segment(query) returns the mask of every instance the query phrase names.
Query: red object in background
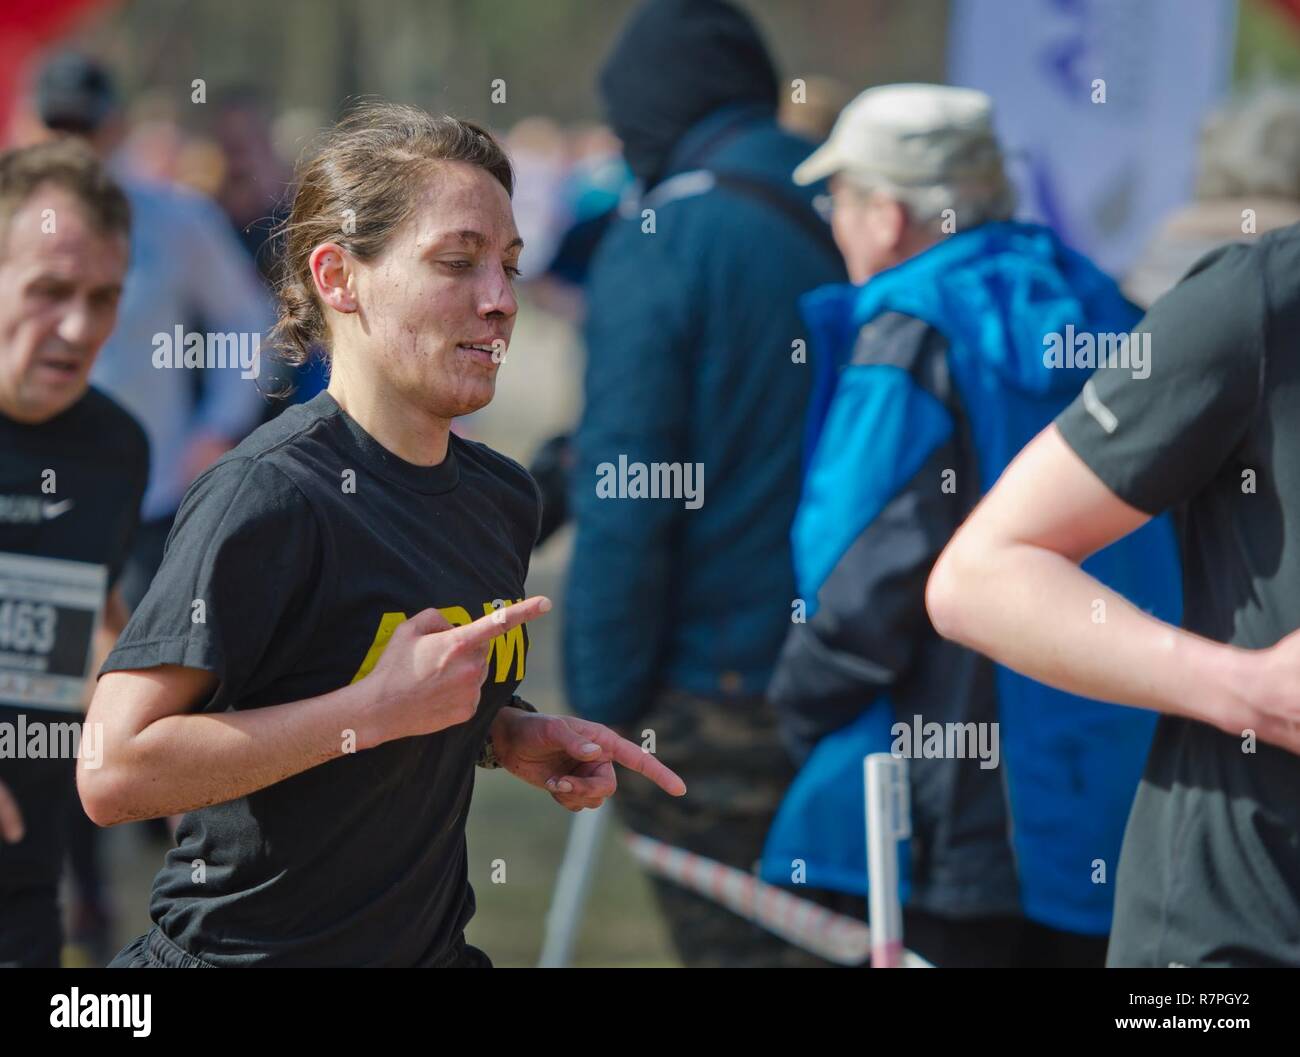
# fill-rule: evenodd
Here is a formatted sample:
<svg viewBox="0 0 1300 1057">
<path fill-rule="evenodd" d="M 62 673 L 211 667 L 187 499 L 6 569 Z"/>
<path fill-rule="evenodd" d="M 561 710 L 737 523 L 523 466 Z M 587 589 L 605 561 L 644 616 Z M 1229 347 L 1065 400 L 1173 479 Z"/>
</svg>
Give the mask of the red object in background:
<svg viewBox="0 0 1300 1057">
<path fill-rule="evenodd" d="M 11 120 L 29 72 L 29 65 L 42 51 L 71 30 L 76 22 L 92 10 L 109 6 L 115 0 L 3 0 L 0 4 L 0 144 L 8 143 Z"/>
<path fill-rule="evenodd" d="M 1291 19 L 1294 24 L 1294 28 L 1300 29 L 1300 0 L 1273 0 L 1274 6 L 1279 9 Z"/>
</svg>

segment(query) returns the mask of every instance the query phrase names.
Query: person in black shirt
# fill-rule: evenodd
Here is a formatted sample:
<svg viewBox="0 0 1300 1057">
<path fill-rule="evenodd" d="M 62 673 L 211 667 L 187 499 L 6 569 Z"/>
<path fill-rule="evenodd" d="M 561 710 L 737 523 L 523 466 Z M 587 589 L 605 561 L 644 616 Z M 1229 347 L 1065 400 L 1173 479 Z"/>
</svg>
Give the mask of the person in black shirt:
<svg viewBox="0 0 1300 1057">
<path fill-rule="evenodd" d="M 1117 363 L 1098 368 L 1075 402 L 1022 452 L 950 544 L 928 582 L 929 611 L 939 631 L 1037 679 L 1083 695 L 1163 712 L 1128 824 L 1118 870 L 1115 913 L 1107 959 L 1110 966 L 1300 966 L 1300 591 L 1300 402 L 1300 361 L 1294 336 L 1300 332 L 1300 224 L 1210 254 L 1148 312 Z M 1184 560 L 1183 630 L 1164 625 L 1089 578 L 1076 564 L 1166 509 L 1177 512 Z"/>
<path fill-rule="evenodd" d="M 72 142 L 53 142 L 0 154 L 0 494 L 0 966 L 58 967 L 62 942 L 58 890 L 74 786 L 74 751 L 90 771 L 102 765 L 102 745 L 93 724 L 81 724 L 91 663 L 103 658 L 127 619 L 117 582 L 129 551 L 148 471 L 148 446 L 142 429 L 123 409 L 87 383 L 95 358 L 112 330 L 129 257 L 129 205 L 88 149 Z"/>
<path fill-rule="evenodd" d="M 540 515 L 537 487 L 518 463 L 450 432 L 451 420 L 489 402 L 517 312 L 512 286 L 521 245 L 511 213 L 511 165 L 491 137 L 474 125 L 382 103 L 350 113 L 301 172 L 286 241 L 279 338 L 294 350 L 326 341 L 333 369 L 328 390 L 259 429 L 195 481 L 180 510 L 159 573 L 102 671 L 90 716 L 105 725 L 105 768 L 77 772 L 82 803 L 98 824 L 184 812 L 176 841 L 155 881 L 150 910 L 156 926 L 118 954 L 113 966 L 483 966 L 491 963 L 462 938 L 475 906 L 467 875 L 465 832 L 475 763 L 500 764 L 573 810 L 597 806 L 615 790 L 614 761 L 638 771 L 675 796 L 686 787 L 665 765 L 596 723 L 531 713 L 515 692 L 526 671 L 527 622 L 550 609 L 547 598 L 522 598 Z"/>
</svg>

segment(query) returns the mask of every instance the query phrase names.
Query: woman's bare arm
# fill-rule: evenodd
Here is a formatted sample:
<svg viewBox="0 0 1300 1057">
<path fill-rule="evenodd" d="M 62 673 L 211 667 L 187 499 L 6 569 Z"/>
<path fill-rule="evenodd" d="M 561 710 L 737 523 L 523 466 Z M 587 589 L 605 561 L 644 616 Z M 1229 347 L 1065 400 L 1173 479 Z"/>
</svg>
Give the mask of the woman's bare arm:
<svg viewBox="0 0 1300 1057">
<path fill-rule="evenodd" d="M 97 768 L 84 758 L 78 760 L 77 781 L 82 804 L 91 819 L 101 825 L 180 813 L 244 796 L 351 751 L 361 751 L 395 738 L 431 733 L 469 720 L 476 712 L 492 639 L 549 610 L 550 601 L 538 595 L 454 629 L 435 609 L 425 610 L 398 626 L 374 671 L 362 681 L 316 697 L 272 706 L 216 713 L 193 712 L 217 687 L 216 677 L 205 671 L 171 665 L 106 673 L 99 682 L 85 722 L 100 725 L 102 750 Z"/>
<path fill-rule="evenodd" d="M 212 694 L 217 680 L 210 672 L 175 665 L 148 669 L 111 672 L 101 677 L 85 722 L 100 725 L 102 766 L 93 768 L 78 760 L 77 780 L 83 806 L 92 820 L 102 826 L 184 812 L 243 796 L 336 757 L 344 752 L 344 731 L 358 723 L 359 683 L 319 697 L 263 708 L 212 714 L 190 712 Z"/>
</svg>

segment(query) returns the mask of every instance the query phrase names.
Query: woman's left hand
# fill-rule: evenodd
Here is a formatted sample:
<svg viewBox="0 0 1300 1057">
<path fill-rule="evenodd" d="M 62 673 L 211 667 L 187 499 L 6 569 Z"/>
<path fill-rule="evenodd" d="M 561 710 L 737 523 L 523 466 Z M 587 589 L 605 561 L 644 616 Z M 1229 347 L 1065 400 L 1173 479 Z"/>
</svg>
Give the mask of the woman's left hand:
<svg viewBox="0 0 1300 1057">
<path fill-rule="evenodd" d="M 544 715 L 506 706 L 500 710 L 491 727 L 493 750 L 504 768 L 527 783 L 547 790 L 559 804 L 572 811 L 599 807 L 616 789 L 615 762 L 644 776 L 674 797 L 684 795 L 687 787 L 680 777 L 649 753 L 603 725 L 568 716 Z"/>
</svg>

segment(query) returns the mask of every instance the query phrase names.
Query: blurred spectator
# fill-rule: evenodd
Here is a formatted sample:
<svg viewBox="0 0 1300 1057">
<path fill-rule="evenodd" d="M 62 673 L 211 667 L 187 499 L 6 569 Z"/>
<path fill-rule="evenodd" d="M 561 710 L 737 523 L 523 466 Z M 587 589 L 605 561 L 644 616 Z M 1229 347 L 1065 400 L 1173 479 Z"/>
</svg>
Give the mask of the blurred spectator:
<svg viewBox="0 0 1300 1057">
<path fill-rule="evenodd" d="M 114 325 L 119 296 L 128 267 L 130 222 L 128 201 L 84 144 L 38 143 L 0 156 L 0 417 L 0 725 L 23 746 L 33 734 L 49 752 L 0 752 L 0 966 L 59 967 L 62 932 L 58 897 L 70 812 L 81 815 L 75 789 L 75 748 L 92 768 L 102 745 L 88 733 L 64 749 L 60 730 L 76 730 L 99 667 L 128 619 L 118 580 L 136 527 L 150 459 L 143 431 L 116 403 L 89 385 L 91 366 Z"/>
<path fill-rule="evenodd" d="M 538 307 L 576 324 L 584 318 L 586 309 L 584 293 L 592 260 L 603 237 L 616 218 L 619 205 L 633 183 L 632 175 L 621 155 L 617 138 L 604 126 L 596 125 L 577 128 L 570 135 L 570 167 L 561 190 L 561 212 L 567 223 L 544 274 L 529 282 L 529 296 Z M 571 435 L 565 433 L 547 439 L 527 466 L 541 491 L 543 514 L 536 546 L 540 546 L 569 520 L 570 513 L 567 493 L 574 460 Z"/>
<path fill-rule="evenodd" d="M 222 177 L 215 196 L 270 291 L 278 280 L 274 239 L 287 217 L 293 173 L 274 146 L 272 124 L 264 101 L 256 89 L 237 87 L 221 94 L 215 125 L 215 137 L 222 159 Z M 328 378 L 324 357 L 316 357 L 297 367 L 285 363 L 276 355 L 264 359 L 260 389 L 270 397 L 263 418 L 270 418 L 287 406 L 308 401 L 326 387 Z"/>
<path fill-rule="evenodd" d="M 273 232 L 287 215 L 287 198 L 292 176 L 289 168 L 274 150 L 269 116 L 261 96 L 254 89 L 238 88 L 223 94 L 219 103 L 214 134 L 224 162 L 222 179 L 215 196 L 267 283 L 273 284 L 275 260 L 268 247 Z"/>
<path fill-rule="evenodd" d="M 795 305 L 800 292 L 844 275 L 827 228 L 812 208 L 812 194 L 791 187 L 788 176 L 809 146 L 776 126 L 778 81 L 770 56 L 748 16 L 721 0 L 650 0 L 633 15 L 601 71 L 600 86 L 612 126 L 643 195 L 607 231 L 592 262 L 587 295 L 585 406 L 576 438 L 570 496 L 577 527 L 564 616 L 566 672 L 572 706 L 585 718 L 623 725 L 625 734 L 643 745 L 652 730 L 655 751 L 687 781 L 689 795 L 671 803 L 639 780 L 623 781 L 615 802 L 632 829 L 748 871 L 757 861 L 774 812 L 793 774 L 763 692 L 789 617 L 794 588 L 788 535 L 798 491 L 801 426 L 811 371 L 796 351 L 804 332 Z M 809 965 L 821 962 L 701 897 L 656 878 L 654 885 L 680 958 L 688 965 Z M 603 499 L 597 483 L 612 467 L 675 466 L 680 494 L 640 499 L 628 488 Z"/>
<path fill-rule="evenodd" d="M 132 260 L 117 327 L 98 360 L 92 380 L 126 407 L 145 426 L 154 460 L 142 510 L 143 524 L 122 585 L 130 607 L 140 600 L 161 558 L 163 545 L 182 496 L 195 477 L 246 434 L 258 421 L 265 404 L 254 381 L 229 368 L 200 371 L 155 368 L 153 361 L 156 335 L 172 336 L 177 326 L 209 332 L 265 335 L 272 320 L 270 302 L 253 267 L 213 204 L 199 195 L 126 177 L 122 181 L 132 205 Z M 109 71 L 90 58 L 66 52 L 53 58 L 39 75 L 35 99 L 39 115 L 49 131 L 83 136 L 103 158 L 111 158 L 122 139 L 124 120 Z"/>
<path fill-rule="evenodd" d="M 525 245 L 519 264 L 524 277 L 540 275 L 551 259 L 563 230 L 562 188 L 565 180 L 568 161 L 564 134 L 554 122 L 545 117 L 529 117 L 518 122 L 503 139 L 518 178 L 513 202 L 517 226 Z"/>
<path fill-rule="evenodd" d="M 108 148 L 112 156 L 112 163 L 123 179 L 145 185 L 173 185 L 179 182 L 187 138 L 179 123 L 176 107 L 168 96 L 157 90 L 147 90 L 136 97 L 124 114 L 112 114 L 107 120 L 113 123 L 112 131 L 116 139 Z M 61 56 L 50 68 L 57 71 L 61 62 L 71 62 L 67 56 Z M 42 106 L 38 91 L 37 106 Z"/>
<path fill-rule="evenodd" d="M 796 98 L 793 89 L 781 101 L 778 119 L 782 127 L 794 134 L 817 143 L 824 141 L 830 133 L 836 119 L 851 97 L 849 91 L 841 82 L 829 77 L 812 76 L 805 78 L 801 98 Z"/>
<path fill-rule="evenodd" d="M 1111 885 L 1097 883 L 1096 862 L 1115 863 L 1155 720 L 1135 710 L 1067 697 L 939 638 L 926 619 L 925 583 L 939 552 L 1004 466 L 1078 394 L 1094 364 L 1073 362 L 1073 332 L 1127 335 L 1140 315 L 1108 277 L 1042 227 L 1010 221 L 1014 203 L 986 94 L 936 85 L 893 85 L 866 90 L 845 109 L 828 140 L 794 172 L 799 185 L 831 177 L 834 232 L 854 284 L 817 289 L 803 300 L 816 376 L 803 491 L 793 529 L 795 568 L 807 619 L 792 624 L 770 688 L 789 744 L 803 765 L 773 831 L 764 866 L 770 879 L 789 883 L 792 859 L 805 862 L 807 885 L 849 894 L 855 914 L 865 912 L 863 758 L 876 751 L 909 757 L 911 838 L 904 868 L 906 944 L 938 966 L 1102 966 L 1111 918 Z M 1178 569 L 1171 525 L 1162 518 L 1089 560 L 1095 572 L 1146 607 L 1177 617 Z M 1070 360 L 1054 364 L 1044 352 L 1051 334 L 1071 342 Z"/>
<path fill-rule="evenodd" d="M 633 184 L 632 175 L 621 155 L 617 138 L 604 126 L 580 126 L 569 134 L 569 164 L 558 193 L 557 216 L 559 224 L 544 271 L 526 276 L 529 298 L 535 305 L 574 324 L 579 323 L 585 314 L 584 290 L 591 262 L 599 243 L 615 218 L 619 204 Z"/>
<path fill-rule="evenodd" d="M 158 337 L 170 342 L 177 330 L 242 335 L 260 344 L 273 320 L 270 303 L 253 266 L 213 203 L 197 195 L 126 177 L 120 179 L 131 205 L 131 262 L 119 307 L 117 325 L 95 364 L 91 381 L 121 404 L 145 429 L 151 453 L 150 475 L 141 510 L 142 522 L 120 583 L 127 606 L 134 610 L 158 567 L 173 519 L 189 483 L 258 423 L 265 404 L 254 379 L 243 378 L 241 369 L 164 369 L 153 366 Z M 72 52 L 53 57 L 40 73 L 36 87 L 36 110 L 47 131 L 84 138 L 103 159 L 111 158 L 125 131 L 120 104 L 109 72 L 93 60 Z M 73 911 L 77 939 L 99 953 L 114 948 L 110 901 L 101 889 L 97 831 L 77 805 L 70 840 L 76 889 Z"/>
<path fill-rule="evenodd" d="M 546 276 L 577 287 L 585 285 L 591 260 L 600 241 L 615 216 L 619 204 L 634 179 L 621 155 L 617 139 L 603 126 L 575 131 L 573 139 L 573 160 L 562 189 L 563 213 L 567 224 L 551 257 Z"/>
<path fill-rule="evenodd" d="M 1251 240 L 1257 235 L 1300 221 L 1300 88 L 1289 85 L 1261 85 L 1242 94 L 1207 119 L 1200 146 L 1195 201 L 1166 218 L 1125 282 L 1125 293 L 1140 305 L 1147 307 L 1176 284 L 1200 257 L 1228 242 Z"/>
</svg>

